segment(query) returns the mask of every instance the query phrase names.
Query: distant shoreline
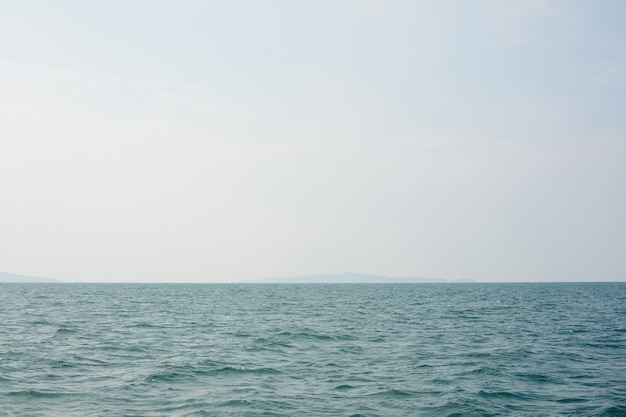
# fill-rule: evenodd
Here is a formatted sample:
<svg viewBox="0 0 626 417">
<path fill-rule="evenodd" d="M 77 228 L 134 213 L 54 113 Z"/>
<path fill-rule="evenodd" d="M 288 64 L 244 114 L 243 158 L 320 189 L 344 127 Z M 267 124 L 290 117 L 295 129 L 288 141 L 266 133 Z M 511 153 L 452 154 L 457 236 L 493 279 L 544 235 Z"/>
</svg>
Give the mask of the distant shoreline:
<svg viewBox="0 0 626 417">
<path fill-rule="evenodd" d="M 351 273 L 335 274 L 322 274 L 294 277 L 276 277 L 235 281 L 217 281 L 209 282 L 175 281 L 160 282 L 150 281 L 143 282 L 133 281 L 67 281 L 46 277 L 31 276 L 0 272 L 0 284 L 28 284 L 32 283 L 47 284 L 96 284 L 105 285 L 109 284 L 142 285 L 265 285 L 269 284 L 292 285 L 299 285 L 368 284 L 589 284 L 612 283 L 626 283 L 626 281 L 477 281 L 469 279 L 453 279 L 410 277 L 395 277 L 379 275 L 371 275 Z"/>
<path fill-rule="evenodd" d="M 384 283 L 392 283 L 396 284 L 407 283 L 472 283 L 476 281 L 466 279 L 460 280 L 453 280 L 437 278 L 409 277 L 394 277 L 381 275 L 377 275 L 353 273 L 340 273 L 338 274 L 319 274 L 295 277 L 276 277 L 254 280 L 241 281 L 241 283 L 260 283 L 303 284 L 308 283 L 312 284 L 316 283 L 323 284 L 342 284 L 363 283 L 367 284 Z"/>
<path fill-rule="evenodd" d="M 63 281 L 57 279 L 46 277 L 29 276 L 25 275 L 13 274 L 4 272 L 0 272 L 0 283 L 62 283 Z"/>
</svg>

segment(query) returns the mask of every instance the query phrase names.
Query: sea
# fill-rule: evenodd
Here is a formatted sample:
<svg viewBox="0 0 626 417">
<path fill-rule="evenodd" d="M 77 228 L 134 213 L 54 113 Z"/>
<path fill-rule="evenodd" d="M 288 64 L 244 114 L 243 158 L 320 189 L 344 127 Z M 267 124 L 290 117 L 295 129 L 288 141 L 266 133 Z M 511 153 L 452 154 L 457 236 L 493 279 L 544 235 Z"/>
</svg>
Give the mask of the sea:
<svg viewBox="0 0 626 417">
<path fill-rule="evenodd" d="M 500 284 L 472 283 L 418 284 L 31 284 L 0 284 L 0 416 L 542 416 L 626 416 L 626 283 L 540 283 Z"/>
</svg>

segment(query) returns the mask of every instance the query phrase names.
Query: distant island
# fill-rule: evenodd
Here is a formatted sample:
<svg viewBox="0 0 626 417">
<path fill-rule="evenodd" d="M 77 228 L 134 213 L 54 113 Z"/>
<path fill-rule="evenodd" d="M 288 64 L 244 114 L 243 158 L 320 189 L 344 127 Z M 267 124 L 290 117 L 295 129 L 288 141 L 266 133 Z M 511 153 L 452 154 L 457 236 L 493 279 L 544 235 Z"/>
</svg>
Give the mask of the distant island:
<svg viewBox="0 0 626 417">
<path fill-rule="evenodd" d="M 0 272 L 0 283 L 58 283 L 62 281 L 56 279 L 45 277 L 41 277 L 21 275 L 8 273 L 4 272 Z"/>
<path fill-rule="evenodd" d="M 353 273 L 341 273 L 337 274 L 317 274 L 313 275 L 296 277 L 270 278 L 245 281 L 247 283 L 339 283 L 470 283 L 474 281 L 468 279 L 450 280 L 435 278 L 407 277 L 393 277 L 380 275 L 376 275 Z"/>
<path fill-rule="evenodd" d="M 353 284 L 404 283 L 471 283 L 476 281 L 468 279 L 461 279 L 453 280 L 437 278 L 409 277 L 396 277 L 380 275 L 353 273 L 348 272 L 347 273 L 327 274 L 317 274 L 305 276 L 287 277 L 275 277 L 242 281 L 240 283 L 258 284 L 267 283 L 296 284 Z M 59 283 L 63 282 L 62 280 L 46 277 L 31 276 L 0 272 L 0 283 Z"/>
</svg>

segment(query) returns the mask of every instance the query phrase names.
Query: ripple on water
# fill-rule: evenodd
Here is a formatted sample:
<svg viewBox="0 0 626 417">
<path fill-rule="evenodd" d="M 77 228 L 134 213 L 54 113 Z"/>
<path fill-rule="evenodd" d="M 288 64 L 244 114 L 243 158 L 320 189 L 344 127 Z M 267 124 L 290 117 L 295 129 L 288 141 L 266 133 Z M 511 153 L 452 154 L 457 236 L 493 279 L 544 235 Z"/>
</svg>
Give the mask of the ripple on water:
<svg viewBox="0 0 626 417">
<path fill-rule="evenodd" d="M 492 284 L 408 285 L 267 285 L 69 285 L 55 286 L 0 286 L 0 416 L 45 415 L 71 417 L 120 415 L 171 416 L 289 416 L 296 415 L 389 416 L 621 416 L 626 415 L 626 341 L 623 322 L 626 285 L 601 284 L 533 285 Z"/>
</svg>

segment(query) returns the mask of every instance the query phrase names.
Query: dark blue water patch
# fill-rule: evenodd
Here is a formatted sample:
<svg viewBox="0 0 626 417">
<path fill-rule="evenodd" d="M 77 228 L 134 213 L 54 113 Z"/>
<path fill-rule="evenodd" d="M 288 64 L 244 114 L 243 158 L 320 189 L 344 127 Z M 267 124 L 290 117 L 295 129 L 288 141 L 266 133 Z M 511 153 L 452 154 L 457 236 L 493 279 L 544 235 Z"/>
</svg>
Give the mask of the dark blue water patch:
<svg viewBox="0 0 626 417">
<path fill-rule="evenodd" d="M 566 385 L 566 382 L 562 378 L 558 378 L 547 374 L 539 373 L 527 373 L 521 372 L 523 373 L 513 373 L 512 376 L 523 380 L 525 379 L 534 385 L 541 384 L 557 384 Z"/>
<path fill-rule="evenodd" d="M 278 285 L 12 285 L 0 285 L 0 415 L 93 416 L 123 415 L 162 416 L 288 416 L 295 415 L 466 416 L 570 416 L 625 415 L 626 393 L 626 284 L 622 284 Z"/>
<path fill-rule="evenodd" d="M 626 405 L 615 405 L 617 406 L 613 406 L 605 408 L 600 411 L 599 410 L 598 416 L 603 417 L 622 417 L 626 415 Z"/>
<path fill-rule="evenodd" d="M 579 404 L 586 403 L 590 401 L 589 399 L 581 398 L 564 398 L 556 400 L 557 403 L 566 404 Z"/>
<path fill-rule="evenodd" d="M 58 392 L 30 389 L 21 389 L 23 390 L 10 391 L 6 395 L 10 397 L 19 397 L 40 398 L 57 398 L 62 396 L 63 394 Z"/>
</svg>

